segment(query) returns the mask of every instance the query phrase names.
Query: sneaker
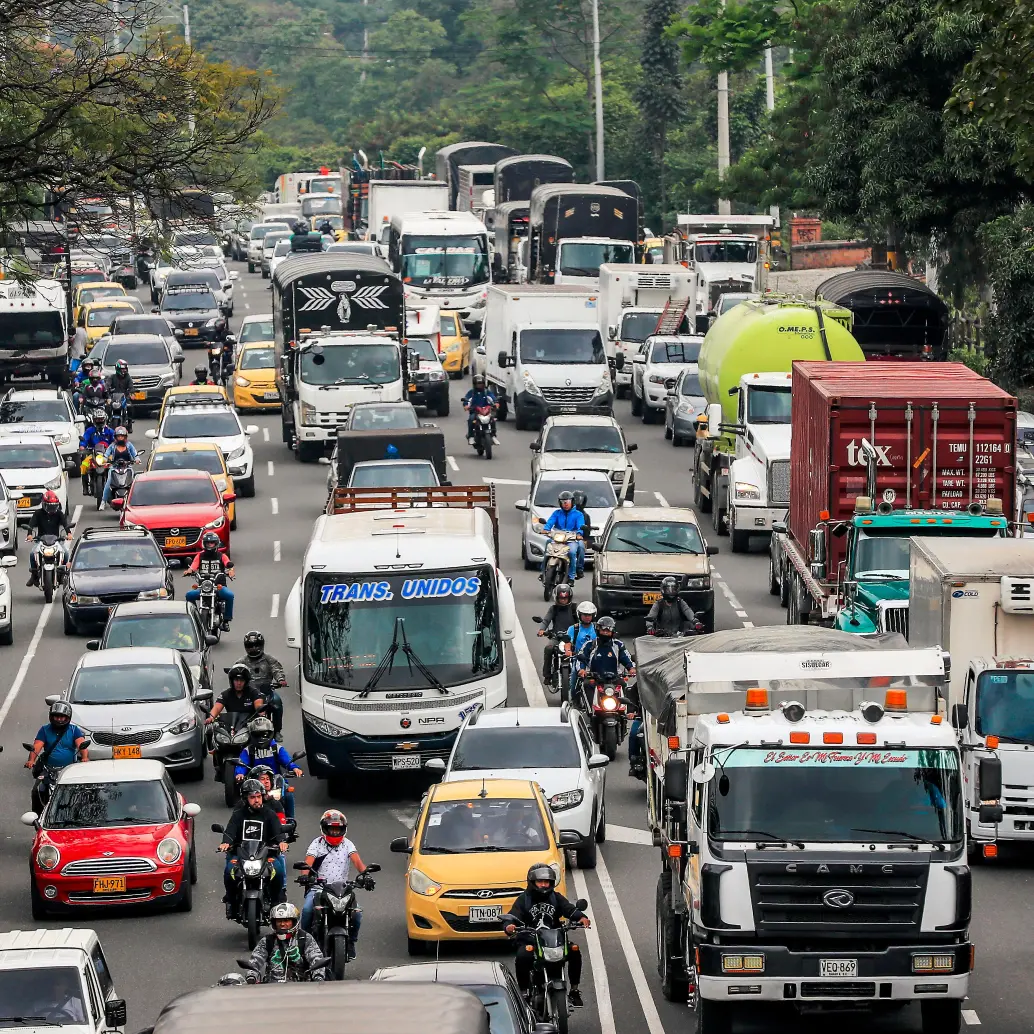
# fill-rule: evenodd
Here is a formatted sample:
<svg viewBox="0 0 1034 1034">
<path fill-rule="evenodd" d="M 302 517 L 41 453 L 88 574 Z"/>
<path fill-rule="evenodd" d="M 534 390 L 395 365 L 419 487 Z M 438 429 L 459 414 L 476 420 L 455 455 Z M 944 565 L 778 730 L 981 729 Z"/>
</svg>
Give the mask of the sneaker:
<svg viewBox="0 0 1034 1034">
<path fill-rule="evenodd" d="M 475 440 L 472 436 L 468 436 L 467 439 L 467 443 L 472 446 L 474 446 L 475 442 Z"/>
<path fill-rule="evenodd" d="M 235 917 L 235 907 L 233 902 L 227 901 L 225 903 L 225 915 L 227 920 L 233 920 Z"/>
<path fill-rule="evenodd" d="M 571 1006 L 577 1008 L 581 1008 L 584 1004 L 580 990 L 576 986 L 569 989 L 568 999 Z"/>
<path fill-rule="evenodd" d="M 220 631 L 225 633 L 230 631 L 230 625 L 228 621 L 224 620 L 223 621 L 220 626 Z"/>
<path fill-rule="evenodd" d="M 354 961 L 357 956 L 356 948 L 354 944 L 349 944 L 347 951 L 347 961 Z"/>
<path fill-rule="evenodd" d="M 102 501 L 99 506 L 98 509 L 99 511 L 103 511 L 107 509 L 107 504 Z"/>
<path fill-rule="evenodd" d="M 37 585 L 38 581 L 35 573 L 30 573 L 29 577 L 26 583 L 26 587 L 33 587 Z"/>
<path fill-rule="evenodd" d="M 498 438 L 494 435 L 492 437 L 492 443 L 495 445 L 499 445 L 500 443 Z"/>
<path fill-rule="evenodd" d="M 576 579 L 581 580 L 584 576 L 584 572 L 583 570 L 579 570 L 576 574 Z"/>
</svg>

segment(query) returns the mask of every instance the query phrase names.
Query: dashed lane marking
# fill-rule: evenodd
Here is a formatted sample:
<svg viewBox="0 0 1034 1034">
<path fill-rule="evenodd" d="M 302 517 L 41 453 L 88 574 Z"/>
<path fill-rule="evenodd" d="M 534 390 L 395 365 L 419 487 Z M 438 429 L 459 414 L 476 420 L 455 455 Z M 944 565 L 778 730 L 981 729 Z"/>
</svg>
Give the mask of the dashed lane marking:
<svg viewBox="0 0 1034 1034">
<path fill-rule="evenodd" d="M 274 476 L 275 466 L 274 468 L 274 463 L 271 459 L 267 464 L 267 472 L 270 477 Z"/>
<path fill-rule="evenodd" d="M 272 595 L 270 616 L 271 620 L 277 618 L 279 610 L 280 596 L 277 592 Z"/>
<path fill-rule="evenodd" d="M 279 562 L 281 558 L 281 547 L 280 540 L 275 540 L 273 543 L 273 558 L 274 562 Z"/>
<path fill-rule="evenodd" d="M 263 427 L 262 430 L 263 438 L 264 442 L 270 442 L 270 433 L 268 427 Z"/>
<path fill-rule="evenodd" d="M 661 506 L 667 508 L 669 504 L 663 495 L 659 492 L 654 492 L 654 495 L 660 505 Z"/>
<path fill-rule="evenodd" d="M 617 842 L 640 845 L 653 846 L 653 839 L 650 831 L 626 826 L 614 825 L 607 823 L 606 832 L 608 842 Z"/>
<path fill-rule="evenodd" d="M 981 1022 L 975 1010 L 962 1010 L 962 1017 L 967 1025 L 981 1025 Z"/>
<path fill-rule="evenodd" d="M 458 471 L 459 467 L 454 457 L 450 455 L 446 456 L 448 464 L 453 471 Z"/>
<path fill-rule="evenodd" d="M 604 959 L 601 941 L 598 930 L 593 924 L 585 933 L 597 1005 L 601 1034 L 615 1034 L 616 1028 L 611 997 L 608 972 Z M 581 870 L 575 869 L 572 873 L 577 896 L 588 900 L 589 896 L 585 876 Z M 593 915 L 587 911 L 591 920 Z"/>
<path fill-rule="evenodd" d="M 275 497 L 271 497 L 271 510 L 273 515 L 277 515 L 279 511 L 278 503 L 278 499 Z"/>
</svg>

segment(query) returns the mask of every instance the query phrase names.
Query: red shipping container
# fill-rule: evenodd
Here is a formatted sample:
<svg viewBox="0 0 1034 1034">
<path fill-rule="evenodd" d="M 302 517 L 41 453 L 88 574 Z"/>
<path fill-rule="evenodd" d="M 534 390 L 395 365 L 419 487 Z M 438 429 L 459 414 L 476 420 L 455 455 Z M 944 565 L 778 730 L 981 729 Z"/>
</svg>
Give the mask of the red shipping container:
<svg viewBox="0 0 1034 1034">
<path fill-rule="evenodd" d="M 853 516 L 856 498 L 867 493 L 867 468 L 861 445 L 864 438 L 878 451 L 875 505 L 886 500 L 897 509 L 963 509 L 973 501 L 1000 498 L 1007 520 L 1015 517 L 1015 485 L 1016 399 L 961 363 L 862 362 L 794 362 L 792 369 L 792 427 L 791 438 L 789 532 L 805 556 L 809 531 L 816 526 L 825 510 L 833 523 Z M 834 573 L 843 557 L 844 538 L 831 535 L 828 570 Z"/>
</svg>

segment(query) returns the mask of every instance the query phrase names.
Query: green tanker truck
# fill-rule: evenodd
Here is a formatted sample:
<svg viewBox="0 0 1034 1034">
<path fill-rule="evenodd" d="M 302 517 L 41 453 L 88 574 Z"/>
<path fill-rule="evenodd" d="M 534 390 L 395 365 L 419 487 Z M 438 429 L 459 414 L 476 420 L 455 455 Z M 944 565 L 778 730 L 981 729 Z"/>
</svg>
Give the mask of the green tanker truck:
<svg viewBox="0 0 1034 1034">
<path fill-rule="evenodd" d="M 794 360 L 864 361 L 862 350 L 851 334 L 852 316 L 848 310 L 819 302 L 769 297 L 763 300 L 742 303 L 721 316 L 708 331 L 699 358 L 700 384 L 708 403 L 706 425 L 699 430 L 694 460 L 694 502 L 700 512 L 711 513 L 716 534 L 730 535 L 733 552 L 746 552 L 751 534 L 771 535 L 773 521 L 782 520 L 789 502 L 791 394 L 791 366 Z"/>
</svg>

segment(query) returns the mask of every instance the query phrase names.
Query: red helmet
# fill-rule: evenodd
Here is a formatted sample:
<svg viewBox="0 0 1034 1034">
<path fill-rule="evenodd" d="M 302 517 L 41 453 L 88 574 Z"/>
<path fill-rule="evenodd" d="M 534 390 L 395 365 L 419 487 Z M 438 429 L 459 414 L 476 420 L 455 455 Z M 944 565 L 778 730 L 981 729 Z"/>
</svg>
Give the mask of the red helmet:
<svg viewBox="0 0 1034 1034">
<path fill-rule="evenodd" d="M 48 490 L 43 494 L 42 501 L 42 508 L 46 513 L 55 514 L 61 511 L 61 503 L 57 495 L 52 490 Z"/>
</svg>

